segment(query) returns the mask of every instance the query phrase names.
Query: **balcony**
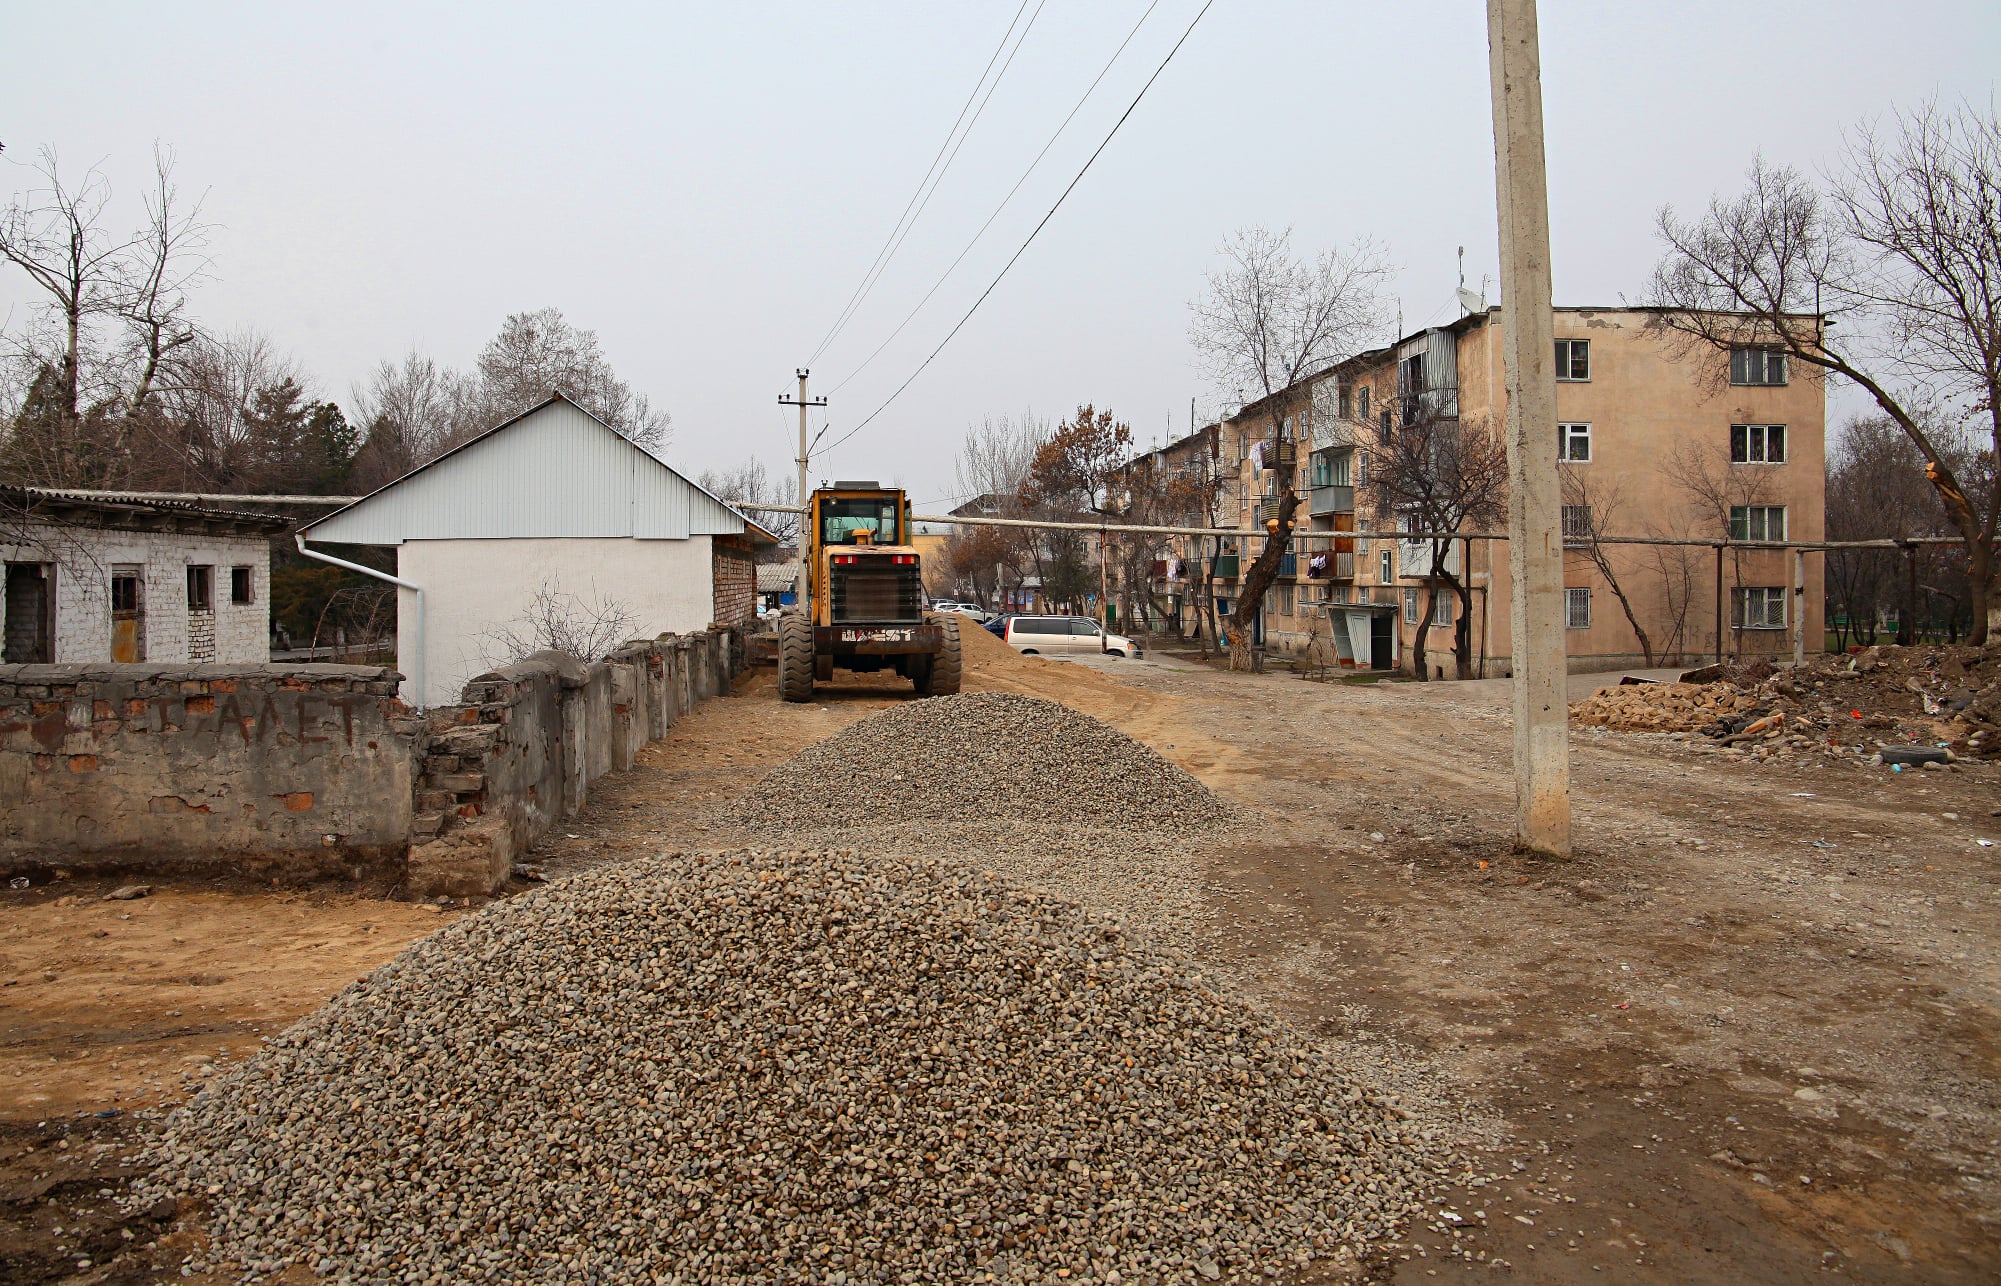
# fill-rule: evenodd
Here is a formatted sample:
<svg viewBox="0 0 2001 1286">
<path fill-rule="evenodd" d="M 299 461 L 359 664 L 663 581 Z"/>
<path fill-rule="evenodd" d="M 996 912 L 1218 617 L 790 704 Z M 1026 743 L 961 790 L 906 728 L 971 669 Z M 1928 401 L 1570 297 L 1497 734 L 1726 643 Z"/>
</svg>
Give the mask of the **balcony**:
<svg viewBox="0 0 2001 1286">
<path fill-rule="evenodd" d="M 1239 574 L 1238 564 L 1239 560 L 1238 555 L 1230 554 L 1217 556 L 1212 559 L 1211 574 L 1218 579 L 1236 579 Z"/>
<path fill-rule="evenodd" d="M 1309 560 L 1309 577 L 1314 579 L 1353 580 L 1356 555 L 1352 552 L 1333 552 L 1323 551 L 1314 553 Z"/>
<path fill-rule="evenodd" d="M 1294 552 L 1287 552 L 1281 556 L 1278 574 L 1280 578 L 1297 578 L 1298 572 L 1298 555 Z"/>
<path fill-rule="evenodd" d="M 1310 505 L 1310 515 L 1319 516 L 1354 512 L 1354 490 L 1353 486 L 1317 485 L 1312 490 Z"/>
</svg>

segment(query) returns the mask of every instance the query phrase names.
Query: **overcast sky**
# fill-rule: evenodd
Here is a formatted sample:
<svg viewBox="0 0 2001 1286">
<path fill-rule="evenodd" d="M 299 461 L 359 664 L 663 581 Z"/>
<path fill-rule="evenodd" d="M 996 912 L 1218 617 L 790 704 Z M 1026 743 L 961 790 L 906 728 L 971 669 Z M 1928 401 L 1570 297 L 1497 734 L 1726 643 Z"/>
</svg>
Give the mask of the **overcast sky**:
<svg viewBox="0 0 2001 1286">
<path fill-rule="evenodd" d="M 214 277 L 194 302 L 209 327 L 258 326 L 296 357 L 321 395 L 341 401 L 375 363 L 415 347 L 466 366 L 507 312 L 553 305 L 598 334 L 620 373 L 675 416 L 669 459 L 692 471 L 757 455 L 788 471 L 796 419 L 774 404 L 855 291 L 1021 2 L 831 5 L 18 5 L 0 36 L 0 192 L 31 182 L 20 163 L 52 144 L 72 169 L 100 163 L 131 215 L 156 139 L 178 153 L 179 177 L 217 224 Z M 1399 5 L 1218 0 L 1067 204 L 943 354 L 866 430 L 814 467 L 814 477 L 899 477 L 925 502 L 950 496 L 953 454 L 968 423 L 994 413 L 1063 415 L 1084 400 L 1116 409 L 1144 442 L 1188 429 L 1189 399 L 1216 400 L 1190 361 L 1186 307 L 1231 228 L 1290 225 L 1303 252 L 1370 235 L 1390 248 L 1407 328 L 1450 319 L 1459 245 L 1471 286 L 1498 274 L 1484 8 L 1473 2 Z M 1541 15 L 1556 302 L 1610 304 L 1639 295 L 1654 257 L 1652 213 L 1735 188 L 1754 152 L 1812 167 L 1831 160 L 1849 123 L 1934 93 L 1990 100 L 2001 61 L 2001 6 L 1988 3 L 1545 3 Z M 988 217 L 1148 5 L 1133 0 L 1028 0 L 1034 23 L 932 200 L 861 308 L 813 367 L 814 392 L 831 392 L 829 441 L 878 407 L 935 347 L 1040 219 L 1202 4 L 1163 0 L 1050 154 L 924 311 L 862 368 Z M 0 310 L 28 298 L 18 274 L 0 275 Z"/>
</svg>

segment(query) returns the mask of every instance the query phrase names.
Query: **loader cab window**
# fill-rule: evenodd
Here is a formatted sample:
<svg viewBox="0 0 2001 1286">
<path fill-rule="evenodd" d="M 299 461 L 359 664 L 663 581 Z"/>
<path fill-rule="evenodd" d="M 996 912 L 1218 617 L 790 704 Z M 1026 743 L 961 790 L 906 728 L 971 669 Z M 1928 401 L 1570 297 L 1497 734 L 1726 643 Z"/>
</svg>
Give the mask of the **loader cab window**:
<svg viewBox="0 0 2001 1286">
<path fill-rule="evenodd" d="M 872 498 L 824 499 L 819 507 L 823 543 L 827 545 L 855 544 L 855 532 L 868 531 L 874 544 L 898 544 L 898 508 L 894 498 Z"/>
</svg>

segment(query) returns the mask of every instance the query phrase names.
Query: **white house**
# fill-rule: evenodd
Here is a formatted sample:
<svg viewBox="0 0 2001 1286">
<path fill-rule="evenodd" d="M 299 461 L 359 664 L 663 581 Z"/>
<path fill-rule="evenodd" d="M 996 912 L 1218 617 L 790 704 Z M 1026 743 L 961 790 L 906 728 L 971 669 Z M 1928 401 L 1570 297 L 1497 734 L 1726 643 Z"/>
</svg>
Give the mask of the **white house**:
<svg viewBox="0 0 2001 1286">
<path fill-rule="evenodd" d="M 0 559 L 4 567 L 0 660 L 11 663 L 264 663 L 270 659 L 269 541 L 291 525 L 283 518 L 170 502 L 71 494 L 56 490 L 0 486 Z"/>
<path fill-rule="evenodd" d="M 754 550 L 775 541 L 743 515 L 560 394 L 301 530 L 298 547 L 310 556 L 336 562 L 305 543 L 395 546 L 398 594 L 398 661 L 405 700 L 420 707 L 457 702 L 468 678 L 517 659 L 521 644 L 537 635 L 536 617 L 557 613 L 578 629 L 616 618 L 621 628 L 616 642 L 746 621 L 755 614 Z"/>
</svg>

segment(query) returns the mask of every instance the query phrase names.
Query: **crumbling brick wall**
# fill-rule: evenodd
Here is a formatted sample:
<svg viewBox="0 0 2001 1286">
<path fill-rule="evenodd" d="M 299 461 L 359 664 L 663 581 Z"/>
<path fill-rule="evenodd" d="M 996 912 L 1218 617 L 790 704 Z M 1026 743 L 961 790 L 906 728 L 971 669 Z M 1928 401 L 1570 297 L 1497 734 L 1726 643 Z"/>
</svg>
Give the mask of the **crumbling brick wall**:
<svg viewBox="0 0 2001 1286">
<path fill-rule="evenodd" d="M 391 670 L 340 666 L 0 666 L 0 870 L 238 871 L 280 879 L 371 876 L 413 897 L 487 895 L 507 881 L 513 862 L 584 804 L 593 779 L 631 766 L 639 750 L 701 701 L 727 692 L 741 651 L 738 631 L 713 630 L 634 643 L 591 665 L 549 652 L 476 678 L 464 689 L 464 704 L 415 713 L 394 697 L 401 677 Z"/>
<path fill-rule="evenodd" d="M 304 875 L 399 871 L 407 839 L 413 747 L 423 723 L 396 699 L 396 673 L 366 666 L 105 665 L 0 665 L 0 866 L 23 869 L 54 867 L 226 870 Z"/>
</svg>

